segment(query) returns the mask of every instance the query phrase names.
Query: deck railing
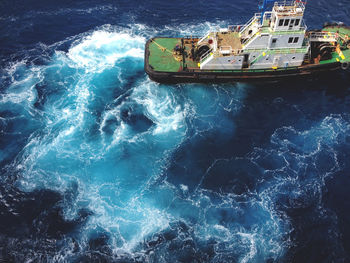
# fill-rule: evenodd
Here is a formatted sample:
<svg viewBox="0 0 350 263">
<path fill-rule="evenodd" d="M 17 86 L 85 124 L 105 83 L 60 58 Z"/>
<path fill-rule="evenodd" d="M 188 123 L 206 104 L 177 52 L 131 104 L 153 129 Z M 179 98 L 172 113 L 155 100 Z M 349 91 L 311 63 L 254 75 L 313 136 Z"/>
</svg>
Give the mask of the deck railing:
<svg viewBox="0 0 350 263">
<path fill-rule="evenodd" d="M 232 47 L 230 46 L 221 46 L 220 49 L 220 53 L 223 54 L 228 54 L 232 53 Z"/>
<path fill-rule="evenodd" d="M 239 33 L 242 34 L 255 22 L 259 21 L 261 17 L 261 13 L 255 13 L 255 15 L 240 29 Z"/>
<path fill-rule="evenodd" d="M 265 53 L 265 55 L 276 54 L 280 54 L 301 53 L 307 53 L 309 48 L 308 46 L 304 46 L 300 48 L 284 48 L 274 49 L 258 48 L 245 50 L 243 49 L 232 49 L 231 47 L 231 51 L 230 53 L 226 53 L 226 51 L 224 54 L 229 55 L 239 55 L 245 53 L 243 52 L 249 53 L 258 52 Z M 217 56 L 219 56 L 223 54 L 223 53 L 220 52 L 221 50 L 215 52 L 212 50 L 210 50 L 201 56 L 200 61 L 201 65 L 210 55 Z"/>
<path fill-rule="evenodd" d="M 209 32 L 196 43 L 199 44 L 205 40 L 209 37 L 211 37 L 209 36 L 213 33 L 211 32 Z"/>
<path fill-rule="evenodd" d="M 200 64 L 202 64 L 212 53 L 212 49 L 209 50 L 203 54 L 200 58 Z"/>
<path fill-rule="evenodd" d="M 305 11 L 305 5 L 303 2 L 299 1 L 285 1 L 281 2 L 276 2 L 275 1 L 273 10 L 279 13 L 291 13 L 289 12 L 299 13 L 299 9 L 298 11 L 299 8 L 302 13 Z M 281 7 L 283 8 L 280 8 Z M 288 8 L 289 7 L 291 8 Z"/>
<path fill-rule="evenodd" d="M 311 32 L 308 34 L 308 38 L 310 41 L 325 42 L 335 42 L 338 40 L 339 36 L 338 34 L 329 32 Z"/>
</svg>

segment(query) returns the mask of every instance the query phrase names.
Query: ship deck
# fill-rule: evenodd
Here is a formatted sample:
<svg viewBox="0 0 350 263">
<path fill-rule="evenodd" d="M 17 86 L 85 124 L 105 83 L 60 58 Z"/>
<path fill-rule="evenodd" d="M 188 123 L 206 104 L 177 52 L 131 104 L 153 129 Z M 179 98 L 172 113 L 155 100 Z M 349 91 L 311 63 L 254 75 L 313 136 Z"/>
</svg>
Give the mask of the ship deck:
<svg viewBox="0 0 350 263">
<path fill-rule="evenodd" d="M 191 52 L 192 41 L 197 42 L 199 38 L 193 39 L 184 39 L 184 45 L 187 56 L 184 57 L 185 61 L 182 61 L 183 57 L 175 55 L 173 50 L 176 45 L 181 45 L 181 38 L 166 38 L 161 37 L 152 39 L 152 41 L 148 42 L 148 55 L 146 53 L 148 65 L 154 72 L 183 72 L 185 66 L 187 71 L 197 72 L 201 71 L 198 65 L 198 61 L 193 61 L 190 56 Z M 346 62 L 350 63 L 350 46 L 341 52 L 343 56 L 336 52 L 332 52 L 332 59 L 320 61 L 319 64 L 330 64 L 339 62 L 342 63 Z M 323 29 L 324 32 L 339 33 L 339 35 L 345 38 L 350 36 L 350 27 L 338 26 L 328 27 Z M 234 47 L 236 44 L 234 38 L 229 37 L 222 40 L 221 45 L 227 45 L 232 44 Z M 231 72 L 259 72 L 262 70 L 245 69 L 243 70 L 231 70 Z M 287 69 L 285 68 L 280 68 L 276 69 L 263 69 L 263 71 L 282 71 Z M 227 70 L 212 70 L 212 72 L 219 72 L 223 71 L 227 72 Z M 312 64 L 305 64 L 301 67 L 312 66 Z M 235 43 L 231 43 L 232 40 Z"/>
<path fill-rule="evenodd" d="M 218 47 L 221 48 L 229 47 L 233 50 L 238 50 L 242 49 L 242 46 L 240 38 L 238 32 L 220 32 L 222 33 L 218 33 Z"/>
<path fill-rule="evenodd" d="M 183 70 L 184 65 L 189 69 L 199 69 L 198 62 L 192 60 L 190 57 L 192 41 L 198 42 L 198 39 L 185 39 L 184 43 L 185 50 L 187 54 L 185 57 L 174 54 L 174 49 L 177 45 L 181 46 L 181 38 L 160 38 L 153 38 L 149 45 L 149 64 L 155 71 L 166 72 L 178 72 Z M 183 57 L 185 59 L 183 62 Z"/>
<path fill-rule="evenodd" d="M 350 63 L 350 43 L 347 50 L 342 50 L 343 56 L 344 54 L 344 59 L 341 58 L 337 52 L 333 52 L 332 57 L 332 59 L 323 61 L 320 61 L 320 64 L 324 64 L 338 62 L 346 62 Z M 324 32 L 337 33 L 343 38 L 348 38 L 350 41 L 350 27 L 340 26 L 331 26 L 324 28 L 322 31 Z"/>
</svg>

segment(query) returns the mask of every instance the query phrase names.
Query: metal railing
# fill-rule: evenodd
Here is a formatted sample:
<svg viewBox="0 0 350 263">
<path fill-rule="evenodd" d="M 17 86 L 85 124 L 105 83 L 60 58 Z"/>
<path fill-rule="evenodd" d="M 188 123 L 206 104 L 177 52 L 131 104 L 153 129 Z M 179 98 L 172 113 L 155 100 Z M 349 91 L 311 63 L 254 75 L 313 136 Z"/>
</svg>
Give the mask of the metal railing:
<svg viewBox="0 0 350 263">
<path fill-rule="evenodd" d="M 255 13 L 255 15 L 243 26 L 239 32 L 239 33 L 243 34 L 245 30 L 247 30 L 254 22 L 259 21 L 259 20 L 261 17 L 261 13 Z"/>
<path fill-rule="evenodd" d="M 304 46 L 300 48 L 284 48 L 272 49 L 260 48 L 251 49 L 243 50 L 250 53 L 255 52 L 259 52 L 263 51 L 264 52 L 268 55 L 269 54 L 281 54 L 298 53 L 303 53 L 307 52 L 307 51 L 309 47 L 306 47 Z"/>
<path fill-rule="evenodd" d="M 249 42 L 257 36 L 261 31 L 259 28 L 258 30 L 257 30 L 252 34 L 246 38 L 240 43 L 243 45 L 247 45 L 248 41 Z"/>
<path fill-rule="evenodd" d="M 311 32 L 308 34 L 308 38 L 310 41 L 327 42 L 336 42 L 339 37 L 338 34 L 329 32 Z"/>
<path fill-rule="evenodd" d="M 213 33 L 211 32 L 209 32 L 196 43 L 199 44 L 209 37 L 211 37 L 209 36 Z"/>
<path fill-rule="evenodd" d="M 303 2 L 299 1 L 285 1 L 281 2 L 275 2 L 274 5 L 274 9 L 275 11 L 280 13 L 281 12 L 290 12 L 290 10 L 295 10 L 294 11 L 294 12 L 298 11 L 295 9 L 300 8 L 303 13 L 305 10 L 305 6 Z M 283 7 L 285 9 L 279 9 L 279 7 Z M 290 9 L 289 11 L 288 8 L 285 7 L 290 7 Z"/>
<path fill-rule="evenodd" d="M 240 30 L 246 25 L 229 25 L 228 28 L 229 31 L 234 32 L 240 32 Z"/>
<path fill-rule="evenodd" d="M 302 53 L 307 53 L 309 49 L 309 47 L 308 46 L 304 46 L 300 48 L 288 48 L 270 49 L 266 49 L 266 47 L 262 48 L 246 49 L 248 50 L 240 49 L 232 49 L 231 47 L 231 52 L 227 54 L 232 55 L 239 55 L 245 53 L 250 53 L 257 52 L 261 53 L 255 60 L 259 58 L 264 52 L 266 56 L 272 54 L 281 54 Z M 215 56 L 220 56 L 222 53 L 219 51 L 214 52 L 213 50 L 210 50 L 201 56 L 200 60 L 200 64 L 204 63 L 206 59 L 212 55 Z"/>
<path fill-rule="evenodd" d="M 220 46 L 220 53 L 223 54 L 230 54 L 232 51 L 232 47 L 230 46 Z"/>
<path fill-rule="evenodd" d="M 200 64 L 202 64 L 211 54 L 213 50 L 211 49 L 208 50 L 208 51 L 203 54 L 200 58 Z"/>
</svg>

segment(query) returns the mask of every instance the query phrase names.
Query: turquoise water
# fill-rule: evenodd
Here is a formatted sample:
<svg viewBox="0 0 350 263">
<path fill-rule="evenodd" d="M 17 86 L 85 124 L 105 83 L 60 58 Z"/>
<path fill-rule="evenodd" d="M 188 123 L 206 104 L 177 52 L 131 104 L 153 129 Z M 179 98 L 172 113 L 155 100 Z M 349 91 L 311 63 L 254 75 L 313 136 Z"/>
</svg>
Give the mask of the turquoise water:
<svg viewBox="0 0 350 263">
<path fill-rule="evenodd" d="M 51 2 L 37 9 L 23 7 L 0 15 L 4 29 L 21 25 L 5 34 L 1 50 L 0 122 L 1 204 L 1 258 L 18 262 L 29 260 L 73 262 L 88 261 L 147 262 L 300 262 L 300 258 L 313 262 L 345 262 L 348 257 L 348 203 L 344 201 L 348 184 L 349 163 L 348 158 L 350 125 L 348 75 L 341 74 L 326 81 L 256 84 L 195 84 L 163 85 L 150 81 L 143 69 L 144 44 L 154 35 L 179 35 L 203 34 L 227 23 L 217 19 L 215 12 L 208 23 L 201 18 L 185 17 L 197 8 L 191 5 L 187 12 L 181 13 L 181 6 L 170 6 L 155 2 L 146 7 L 143 2 L 94 4 L 90 1 L 58 6 Z M 182 20 L 179 28 L 179 21 L 165 20 L 166 16 L 180 13 Z M 239 3 L 232 3 L 224 17 L 240 9 Z M 255 12 L 255 3 L 250 2 L 242 14 Z M 350 14 L 345 2 L 338 9 Z M 326 7 L 311 3 L 314 9 L 321 11 Z M 308 15 L 309 19 L 317 12 L 313 9 Z M 33 33 L 29 39 L 25 37 L 31 29 Z M 18 42 L 10 43 L 11 38 L 19 38 Z M 198 8 L 204 12 L 205 8 L 200 3 Z"/>
</svg>

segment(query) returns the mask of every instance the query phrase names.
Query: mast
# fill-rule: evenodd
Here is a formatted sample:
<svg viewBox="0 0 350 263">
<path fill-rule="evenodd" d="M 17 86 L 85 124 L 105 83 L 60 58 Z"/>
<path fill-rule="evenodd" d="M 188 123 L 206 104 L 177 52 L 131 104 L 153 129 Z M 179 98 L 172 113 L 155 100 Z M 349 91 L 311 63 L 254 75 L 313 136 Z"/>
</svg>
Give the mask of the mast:
<svg viewBox="0 0 350 263">
<path fill-rule="evenodd" d="M 270 4 L 278 1 L 274 0 L 262 0 L 262 2 L 263 3 L 259 4 L 259 10 L 261 10 L 261 18 L 260 23 L 262 24 L 263 22 L 264 14 L 266 11 L 269 5 Z M 286 0 L 283 1 L 286 2 Z"/>
</svg>

